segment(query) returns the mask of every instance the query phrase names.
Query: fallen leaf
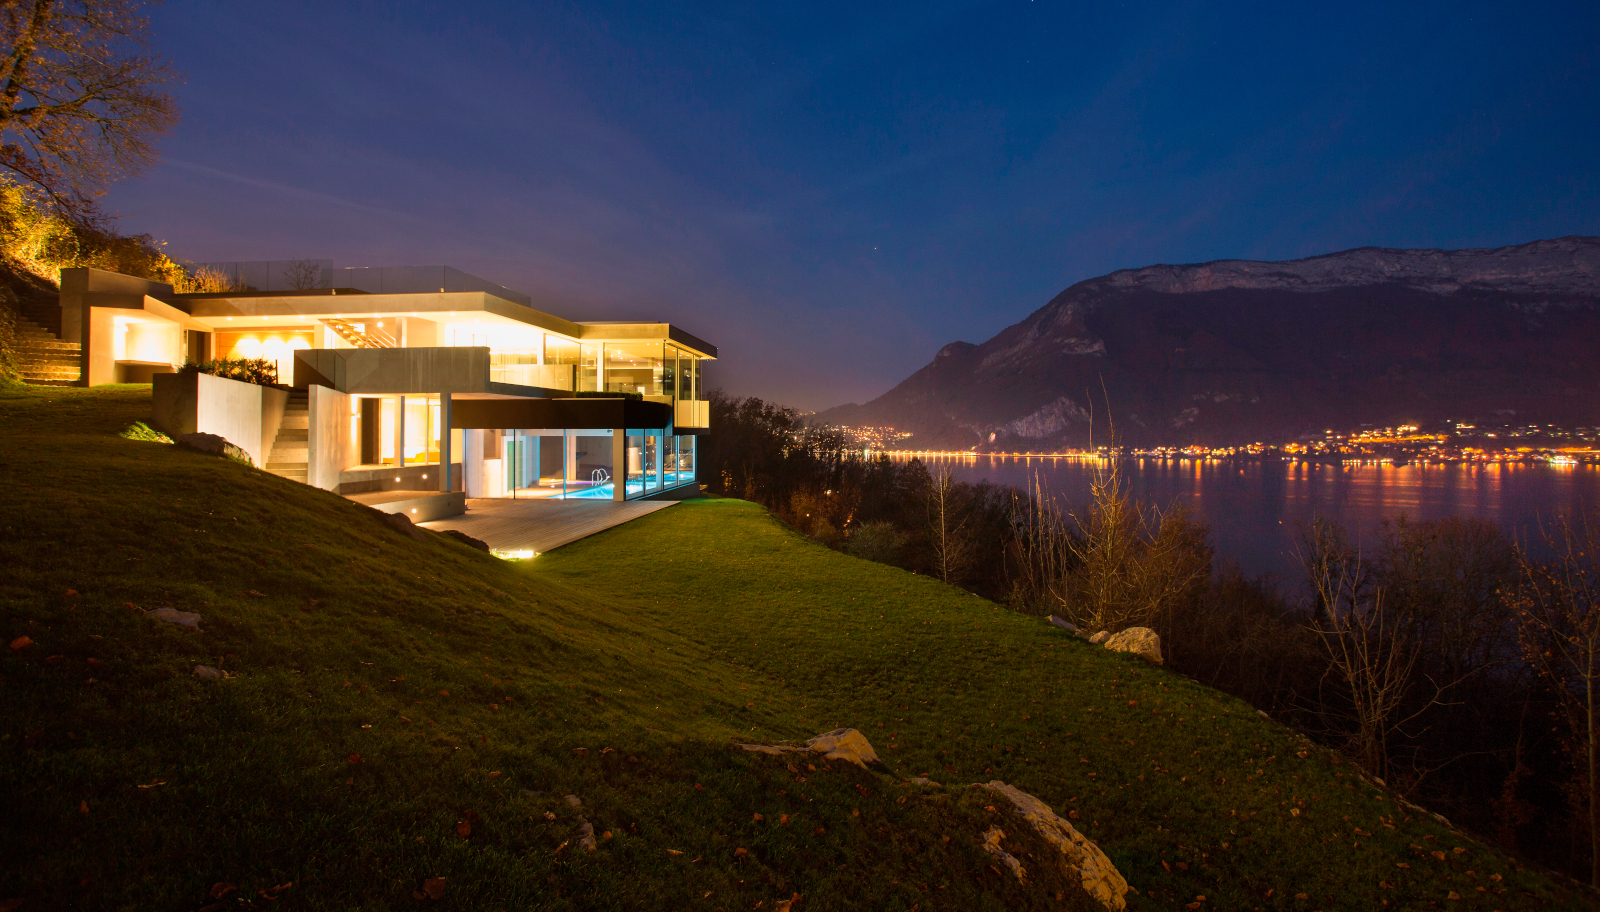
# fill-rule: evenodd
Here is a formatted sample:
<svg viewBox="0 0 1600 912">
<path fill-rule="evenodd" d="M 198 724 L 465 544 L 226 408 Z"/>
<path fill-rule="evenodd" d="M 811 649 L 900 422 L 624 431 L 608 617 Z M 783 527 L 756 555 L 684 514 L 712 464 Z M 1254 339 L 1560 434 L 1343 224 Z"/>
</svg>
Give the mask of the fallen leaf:
<svg viewBox="0 0 1600 912">
<path fill-rule="evenodd" d="M 497 778 L 502 774 L 498 771 L 492 771 L 487 774 L 488 778 Z"/>
<path fill-rule="evenodd" d="M 753 820 L 757 822 L 762 821 L 765 819 L 763 815 L 759 813 L 754 813 Z"/>
<path fill-rule="evenodd" d="M 89 814 L 89 807 L 85 799 L 84 801 L 80 801 L 80 805 L 79 809 L 80 813 L 85 814 Z"/>
<path fill-rule="evenodd" d="M 789 816 L 786 814 L 780 816 L 779 821 L 780 824 L 787 824 L 789 821 Z"/>
<path fill-rule="evenodd" d="M 167 783 L 163 780 L 156 778 L 151 781 L 150 783 L 146 784 L 137 785 L 137 788 L 142 789 L 149 789 L 161 786 Z"/>
<path fill-rule="evenodd" d="M 371 729 L 372 725 L 368 724 L 364 724 L 359 727 L 362 729 Z"/>
<path fill-rule="evenodd" d="M 265 598 L 264 594 L 252 589 L 246 591 L 246 594 L 252 597 L 261 598 Z"/>
<path fill-rule="evenodd" d="M 1461 898 L 1459 894 L 1452 890 L 1447 894 L 1447 899 L 1452 900 L 1458 900 Z"/>
<path fill-rule="evenodd" d="M 347 758 L 349 763 L 353 765 L 363 762 L 361 755 L 358 753 L 353 753 Z"/>
<path fill-rule="evenodd" d="M 427 899 L 432 900 L 437 900 L 442 898 L 445 886 L 445 879 L 441 877 L 430 878 L 425 880 L 422 887 L 422 892 Z"/>
<path fill-rule="evenodd" d="M 60 654 L 47 656 L 45 660 L 48 664 L 53 664 L 65 658 L 65 656 Z"/>
<path fill-rule="evenodd" d="M 747 850 L 741 847 L 735 849 L 734 856 L 736 858 L 744 856 L 748 854 Z"/>
<path fill-rule="evenodd" d="M 236 888 L 233 884 L 226 882 L 217 882 L 211 888 L 208 894 L 209 898 L 214 900 L 219 899 L 236 890 Z"/>
<path fill-rule="evenodd" d="M 1298 893 L 1295 898 L 1298 900 L 1306 900 L 1308 897 L 1308 895 L 1304 893 Z"/>
<path fill-rule="evenodd" d="M 87 664 L 93 667 L 101 667 L 104 663 L 96 657 L 88 657 L 86 660 Z"/>
<path fill-rule="evenodd" d="M 79 594 L 76 590 L 72 589 L 68 589 L 65 593 L 65 597 L 75 597 Z"/>
<path fill-rule="evenodd" d="M 1452 849 L 1452 853 L 1459 855 L 1464 854 L 1466 850 L 1461 847 L 1456 847 Z"/>
<path fill-rule="evenodd" d="M 472 828 L 470 822 L 463 820 L 455 824 L 455 830 L 458 836 L 465 838 L 471 836 Z"/>
<path fill-rule="evenodd" d="M 1442 851 L 1435 850 L 1430 853 L 1436 860 L 1442 861 L 1446 859 L 1446 854 Z"/>
<path fill-rule="evenodd" d="M 445 696 L 447 697 L 451 695 L 448 690 L 439 690 L 438 693 L 441 696 Z"/>
<path fill-rule="evenodd" d="M 666 850 L 669 855 L 680 856 L 685 853 L 680 851 L 668 849 Z"/>
<path fill-rule="evenodd" d="M 30 637 L 24 635 L 13 640 L 10 644 L 10 648 L 14 651 L 19 651 L 35 643 Z"/>
</svg>

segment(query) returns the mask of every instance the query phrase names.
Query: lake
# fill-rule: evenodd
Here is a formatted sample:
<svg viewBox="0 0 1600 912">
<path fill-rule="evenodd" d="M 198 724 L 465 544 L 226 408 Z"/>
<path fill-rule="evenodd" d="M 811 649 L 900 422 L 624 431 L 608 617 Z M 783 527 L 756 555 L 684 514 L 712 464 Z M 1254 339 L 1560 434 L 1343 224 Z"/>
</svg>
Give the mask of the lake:
<svg viewBox="0 0 1600 912">
<path fill-rule="evenodd" d="M 1385 463 L 1331 465 L 1281 460 L 1253 461 L 1129 458 L 1126 473 L 1130 490 L 1139 500 L 1163 507 L 1177 500 L 1196 510 L 1210 526 L 1217 559 L 1235 559 L 1248 574 L 1270 573 L 1290 587 L 1299 586 L 1303 573 L 1294 554 L 1297 527 L 1320 513 L 1366 535 L 1381 519 L 1403 516 L 1419 521 L 1461 516 L 1493 518 L 1524 539 L 1537 533 L 1540 520 L 1590 504 L 1600 504 L 1600 468 L 1516 463 L 1465 463 L 1395 466 Z M 959 479 L 1025 488 L 1037 477 L 1051 494 L 1073 506 L 1087 501 L 1092 474 L 1102 462 L 1088 457 L 920 456 L 932 472 L 945 465 Z"/>
</svg>

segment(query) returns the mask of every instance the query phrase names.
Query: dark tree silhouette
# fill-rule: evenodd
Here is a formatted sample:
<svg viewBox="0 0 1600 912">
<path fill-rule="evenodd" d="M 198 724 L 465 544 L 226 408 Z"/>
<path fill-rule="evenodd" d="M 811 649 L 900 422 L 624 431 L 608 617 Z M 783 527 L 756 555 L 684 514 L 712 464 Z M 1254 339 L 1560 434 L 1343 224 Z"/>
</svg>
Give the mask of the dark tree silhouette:
<svg viewBox="0 0 1600 912">
<path fill-rule="evenodd" d="M 63 214 L 83 222 L 97 215 L 94 199 L 119 177 L 140 173 L 156 161 L 153 139 L 169 131 L 179 119 L 176 104 L 164 87 L 176 77 L 166 63 L 147 53 L 146 25 L 140 0 L 11 0 L 0 5 L 0 164 L 40 190 Z"/>
</svg>

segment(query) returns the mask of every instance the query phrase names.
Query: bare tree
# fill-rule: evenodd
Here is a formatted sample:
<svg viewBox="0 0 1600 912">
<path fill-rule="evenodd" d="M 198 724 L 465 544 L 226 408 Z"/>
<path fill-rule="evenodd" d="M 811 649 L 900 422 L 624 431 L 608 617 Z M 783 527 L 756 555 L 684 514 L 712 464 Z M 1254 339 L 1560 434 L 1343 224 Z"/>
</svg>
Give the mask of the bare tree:
<svg viewBox="0 0 1600 912">
<path fill-rule="evenodd" d="M 9 0 L 0 6 L 0 144 L 0 163 L 36 187 L 62 212 L 81 221 L 95 216 L 94 199 L 119 177 L 141 173 L 157 159 L 152 139 L 169 131 L 179 120 L 175 101 L 163 88 L 176 77 L 165 63 L 146 53 L 145 24 L 140 0 Z"/>
<path fill-rule="evenodd" d="M 283 271 L 283 279 L 290 289 L 299 291 L 323 288 L 322 267 L 320 261 L 309 259 L 297 259 L 288 261 Z"/>
<path fill-rule="evenodd" d="M 1091 500 L 1084 510 L 1070 514 L 1078 533 L 1065 540 L 1075 563 L 1062 606 L 1078 624 L 1097 630 L 1115 630 L 1161 622 L 1210 577 L 1211 559 L 1207 530 L 1182 505 L 1173 504 L 1165 512 L 1136 502 L 1126 488 L 1115 451 L 1104 466 L 1096 471 L 1091 483 Z"/>
<path fill-rule="evenodd" d="M 1600 886 L 1600 776 L 1600 666 L 1600 517 L 1588 512 L 1577 517 L 1565 516 L 1543 530 L 1545 542 L 1555 557 L 1542 563 L 1522 555 L 1523 579 L 1513 599 L 1519 618 L 1524 656 L 1552 686 L 1583 757 L 1578 781 L 1587 804 L 1587 823 L 1590 839 L 1591 885 Z"/>
<path fill-rule="evenodd" d="M 933 479 L 928 494 L 927 505 L 935 569 L 941 580 L 948 583 L 958 579 L 971 558 L 972 542 L 965 527 L 966 517 L 960 516 L 959 495 L 956 482 L 947 467 L 941 467 Z"/>
</svg>

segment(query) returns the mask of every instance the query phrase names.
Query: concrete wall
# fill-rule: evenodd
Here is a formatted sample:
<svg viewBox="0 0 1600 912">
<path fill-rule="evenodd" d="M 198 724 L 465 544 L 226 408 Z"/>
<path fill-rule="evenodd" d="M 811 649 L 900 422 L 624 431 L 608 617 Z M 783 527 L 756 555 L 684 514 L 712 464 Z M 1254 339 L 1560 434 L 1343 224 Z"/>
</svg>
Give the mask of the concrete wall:
<svg viewBox="0 0 1600 912">
<path fill-rule="evenodd" d="M 308 471 L 307 484 L 332 491 L 339 489 L 341 473 L 359 461 L 358 444 L 352 424 L 351 397 L 326 387 L 314 385 L 308 388 Z"/>
<path fill-rule="evenodd" d="M 222 437 L 247 452 L 257 467 L 263 466 L 272 437 L 262 441 L 267 416 L 276 413 L 270 434 L 275 436 L 288 397 L 285 391 L 198 373 L 157 374 L 152 378 L 154 420 L 158 428 L 173 436 L 189 433 L 209 433 Z"/>
<path fill-rule="evenodd" d="M 472 393 L 489 391 L 490 350 L 486 347 L 437 347 L 431 348 L 321 349 L 295 351 L 294 386 L 301 387 L 320 384 L 351 394 L 376 395 L 435 395 L 441 393 Z"/>
</svg>

